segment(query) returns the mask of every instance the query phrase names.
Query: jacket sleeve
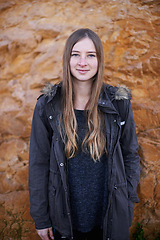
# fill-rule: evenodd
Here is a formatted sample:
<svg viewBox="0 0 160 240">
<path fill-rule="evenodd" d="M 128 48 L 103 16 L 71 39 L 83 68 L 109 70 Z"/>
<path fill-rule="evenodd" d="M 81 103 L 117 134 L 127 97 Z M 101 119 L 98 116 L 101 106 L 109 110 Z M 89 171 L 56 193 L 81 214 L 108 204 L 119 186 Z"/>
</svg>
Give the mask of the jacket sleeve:
<svg viewBox="0 0 160 240">
<path fill-rule="evenodd" d="M 138 143 L 136 134 L 136 130 L 134 121 L 132 109 L 131 104 L 129 99 L 127 102 L 127 111 L 125 119 L 125 123 L 122 130 L 121 139 L 121 145 L 125 168 L 127 181 L 128 195 L 129 200 L 133 202 L 139 202 L 139 200 L 137 194 L 137 185 L 139 181 L 140 175 L 140 158 L 138 152 Z"/>
<path fill-rule="evenodd" d="M 32 124 L 30 141 L 29 162 L 29 184 L 30 206 L 30 212 L 32 217 L 35 222 L 36 229 L 41 229 L 51 227 L 51 224 L 49 216 L 48 207 L 48 184 L 49 170 L 50 148 L 50 136 L 44 111 L 44 107 L 40 103 L 42 99 L 38 99 L 33 115 Z"/>
</svg>

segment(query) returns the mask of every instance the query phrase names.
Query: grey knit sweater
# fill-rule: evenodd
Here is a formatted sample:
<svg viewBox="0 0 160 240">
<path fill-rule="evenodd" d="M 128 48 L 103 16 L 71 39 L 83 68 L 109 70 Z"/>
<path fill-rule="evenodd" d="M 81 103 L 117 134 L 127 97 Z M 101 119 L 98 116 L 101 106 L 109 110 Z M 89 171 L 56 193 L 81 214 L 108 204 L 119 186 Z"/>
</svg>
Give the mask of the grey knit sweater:
<svg viewBox="0 0 160 240">
<path fill-rule="evenodd" d="M 68 160 L 68 176 L 70 192 L 70 197 L 72 217 L 73 227 L 76 230 L 83 232 L 88 232 L 92 230 L 96 226 L 102 226 L 103 219 L 105 211 L 107 204 L 107 158 L 105 154 L 102 156 L 101 161 L 94 162 L 90 157 L 89 153 L 84 152 L 81 148 L 81 144 L 83 140 L 87 130 L 87 115 L 86 117 L 87 112 L 82 110 L 75 110 L 76 117 L 78 126 L 78 138 L 79 136 L 78 149 L 79 149 L 75 157 Z"/>
</svg>

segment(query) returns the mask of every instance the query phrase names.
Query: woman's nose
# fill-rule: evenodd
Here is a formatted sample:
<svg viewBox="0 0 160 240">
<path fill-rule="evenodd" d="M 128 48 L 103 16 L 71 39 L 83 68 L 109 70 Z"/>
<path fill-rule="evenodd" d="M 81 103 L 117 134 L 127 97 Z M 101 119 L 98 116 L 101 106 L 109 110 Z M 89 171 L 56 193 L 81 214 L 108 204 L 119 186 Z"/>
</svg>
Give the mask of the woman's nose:
<svg viewBox="0 0 160 240">
<path fill-rule="evenodd" d="M 78 61 L 79 66 L 86 66 L 87 64 L 86 58 L 84 57 L 80 57 L 79 62 Z"/>
</svg>

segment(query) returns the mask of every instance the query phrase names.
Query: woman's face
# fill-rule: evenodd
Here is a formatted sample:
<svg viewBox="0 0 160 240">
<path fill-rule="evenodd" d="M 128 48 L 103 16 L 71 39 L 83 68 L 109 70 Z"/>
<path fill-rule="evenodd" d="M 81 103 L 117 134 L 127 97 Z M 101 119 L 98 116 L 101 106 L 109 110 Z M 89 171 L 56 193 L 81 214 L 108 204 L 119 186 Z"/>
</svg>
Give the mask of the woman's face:
<svg viewBox="0 0 160 240">
<path fill-rule="evenodd" d="M 74 78 L 80 81 L 85 81 L 89 80 L 93 78 L 97 72 L 98 68 L 98 61 L 96 51 L 94 44 L 91 39 L 87 38 L 83 38 L 75 44 L 73 48 L 71 53 L 70 64 L 70 71 Z"/>
</svg>

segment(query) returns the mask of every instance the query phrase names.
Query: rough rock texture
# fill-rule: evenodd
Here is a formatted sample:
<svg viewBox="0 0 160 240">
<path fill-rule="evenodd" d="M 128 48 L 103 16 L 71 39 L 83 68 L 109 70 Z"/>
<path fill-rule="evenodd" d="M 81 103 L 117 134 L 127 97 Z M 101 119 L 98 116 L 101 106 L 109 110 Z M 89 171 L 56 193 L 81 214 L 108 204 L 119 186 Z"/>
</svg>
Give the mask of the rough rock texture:
<svg viewBox="0 0 160 240">
<path fill-rule="evenodd" d="M 140 148 L 142 170 L 140 183 L 138 189 L 140 203 L 135 206 L 135 212 L 133 224 L 131 228 L 131 237 L 138 221 L 143 224 L 146 239 L 154 239 L 160 231 L 160 128 L 160 78 L 160 0 L 72 0 L 33 0 L 0 0 L 0 116 L 0 239 L 12 239 L 34 240 L 39 239 L 34 229 L 34 225 L 29 213 L 28 180 L 28 153 L 32 114 L 36 99 L 44 82 L 57 82 L 61 80 L 62 74 L 62 54 L 65 41 L 71 32 L 81 27 L 88 27 L 97 32 L 103 42 L 105 54 L 105 81 L 113 85 L 124 84 L 132 90 L 132 103 Z"/>
</svg>

